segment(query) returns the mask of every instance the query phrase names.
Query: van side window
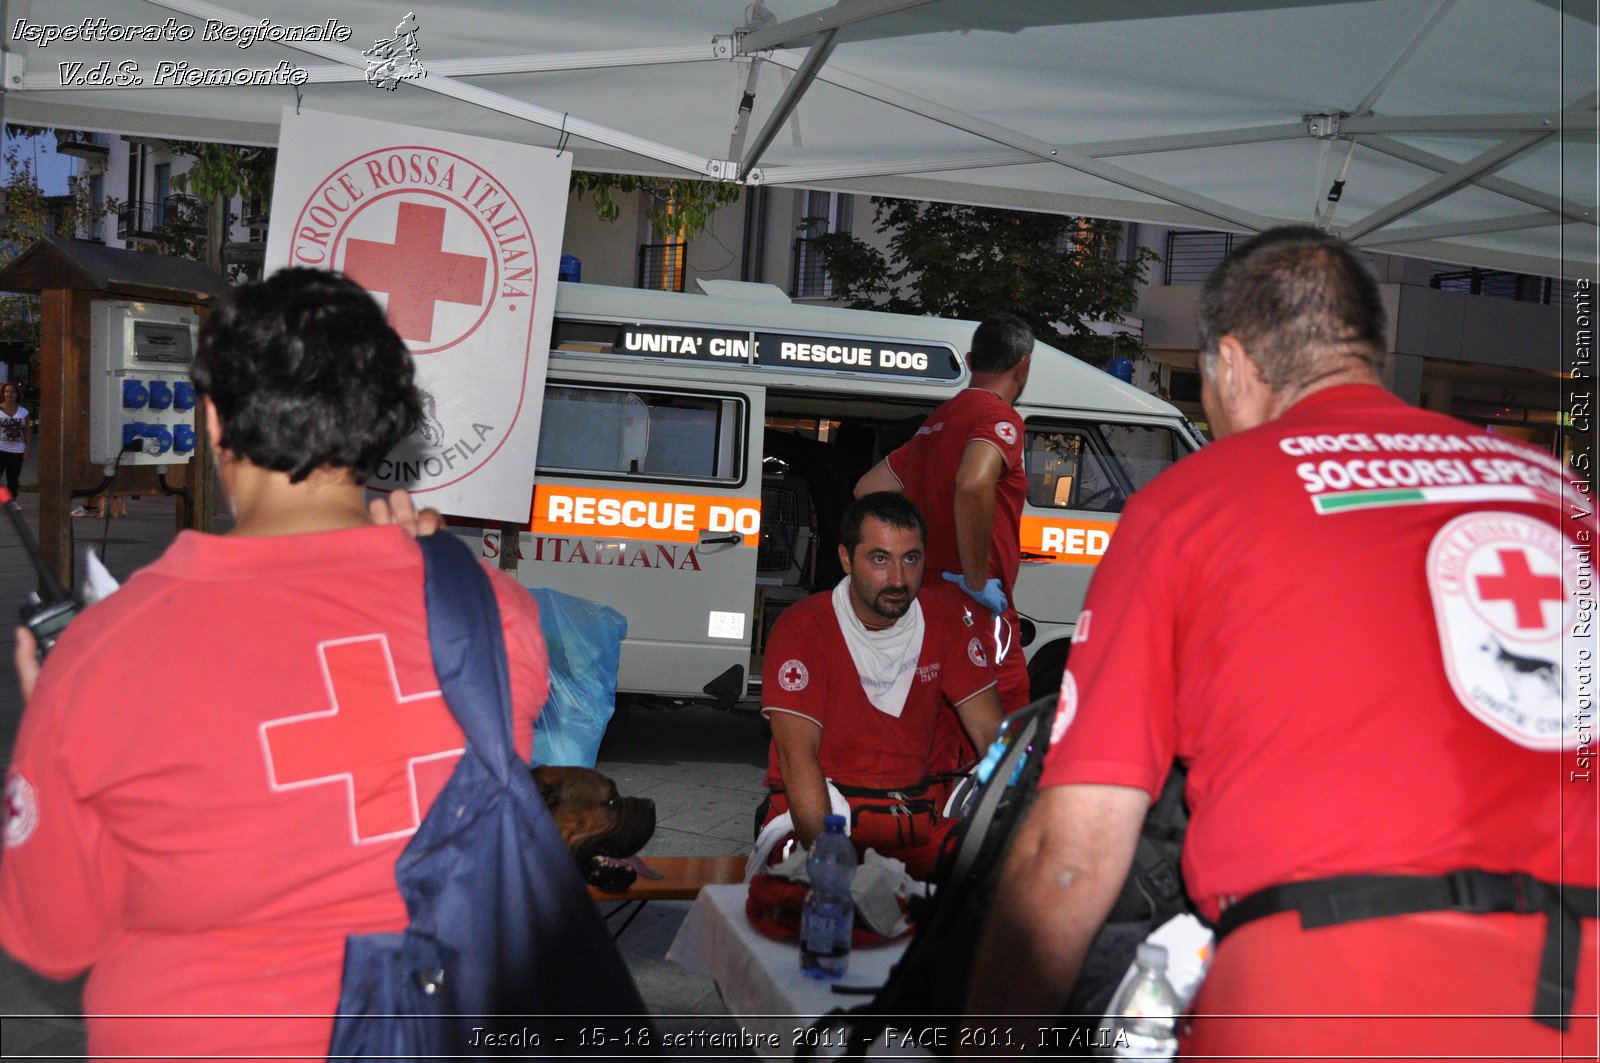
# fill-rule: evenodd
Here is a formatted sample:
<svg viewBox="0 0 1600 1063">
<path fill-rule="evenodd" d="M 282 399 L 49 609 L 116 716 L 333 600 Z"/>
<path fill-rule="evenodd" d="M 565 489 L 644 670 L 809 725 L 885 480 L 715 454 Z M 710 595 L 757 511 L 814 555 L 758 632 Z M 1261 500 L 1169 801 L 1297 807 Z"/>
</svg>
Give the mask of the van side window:
<svg viewBox="0 0 1600 1063">
<path fill-rule="evenodd" d="M 636 389 L 559 386 L 545 388 L 537 468 L 540 473 L 594 473 L 651 480 L 738 482 L 742 477 L 743 399 Z"/>
<path fill-rule="evenodd" d="M 1139 424 L 1080 424 L 1038 425 L 1029 423 L 1025 459 L 1028 482 L 1028 503 L 1033 507 L 1119 513 L 1130 495 L 1189 451 L 1169 427 Z"/>
</svg>

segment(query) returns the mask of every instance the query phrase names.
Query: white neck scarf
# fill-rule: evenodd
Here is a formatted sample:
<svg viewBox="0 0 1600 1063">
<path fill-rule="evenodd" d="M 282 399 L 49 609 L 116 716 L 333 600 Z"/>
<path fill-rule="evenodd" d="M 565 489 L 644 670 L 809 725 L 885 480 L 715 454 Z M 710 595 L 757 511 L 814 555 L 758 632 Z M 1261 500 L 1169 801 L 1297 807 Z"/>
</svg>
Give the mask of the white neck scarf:
<svg viewBox="0 0 1600 1063">
<path fill-rule="evenodd" d="M 919 660 L 925 632 L 923 614 L 919 602 L 913 600 L 907 612 L 888 628 L 877 630 L 868 629 L 857 616 L 850 597 L 849 580 L 847 575 L 836 587 L 832 595 L 834 609 L 842 635 L 858 672 L 863 691 L 878 710 L 896 718 L 901 717 Z"/>
</svg>

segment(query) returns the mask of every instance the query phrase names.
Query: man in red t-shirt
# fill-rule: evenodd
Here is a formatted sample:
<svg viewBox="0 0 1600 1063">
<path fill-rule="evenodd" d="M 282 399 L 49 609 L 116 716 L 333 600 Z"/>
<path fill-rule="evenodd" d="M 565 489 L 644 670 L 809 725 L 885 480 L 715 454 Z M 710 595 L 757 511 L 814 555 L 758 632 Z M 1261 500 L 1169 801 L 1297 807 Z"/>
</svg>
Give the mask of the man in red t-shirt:
<svg viewBox="0 0 1600 1063">
<path fill-rule="evenodd" d="M 27 704 L 8 778 L 0 893 L 0 944 L 17 959 L 53 978 L 90 970 L 85 992 L 89 1052 L 93 1057 L 310 1058 L 325 1056 L 340 995 L 346 936 L 400 931 L 409 919 L 395 879 L 395 863 L 451 774 L 465 743 L 431 666 L 421 551 L 404 529 L 370 521 L 361 481 L 414 427 L 421 410 L 409 353 L 370 296 L 341 276 L 309 270 L 287 270 L 236 291 L 206 317 L 193 370 L 221 482 L 238 520 L 228 536 L 184 531 L 161 557 L 67 627 L 30 693 L 32 640 L 22 638 L 17 658 Z M 506 646 L 517 749 L 526 758 L 548 685 L 545 650 L 532 597 L 505 574 L 490 569 Z"/>
<path fill-rule="evenodd" d="M 857 485 L 856 495 L 882 490 L 901 491 L 917 505 L 927 521 L 927 570 L 934 575 L 924 592 L 926 601 L 944 597 L 954 606 L 975 602 L 988 657 L 995 663 L 1001 707 L 1010 713 L 1028 704 L 1030 679 L 1019 641 L 1019 618 L 1012 603 L 1020 559 L 1020 518 L 1027 491 L 1023 420 L 1013 407 L 1028 380 L 1035 337 L 1025 321 L 1003 312 L 987 319 L 976 328 L 968 356 L 972 385 L 933 411 L 913 438 L 869 471 Z M 948 714 L 941 722 L 936 761 L 944 771 L 970 764 L 978 752 Z"/>
<path fill-rule="evenodd" d="M 1039 796 L 1011 847 L 972 981 L 971 1012 L 1055 1013 L 1067 998 L 1089 944 L 1125 879 L 1144 815 L 1175 757 L 1188 766 L 1184 877 L 1191 896 L 1223 933 L 1183 1048 L 1199 1057 L 1595 1055 L 1597 813 L 1593 777 L 1574 773 L 1592 677 L 1574 634 L 1582 572 L 1592 570 L 1593 520 L 1572 520 L 1563 501 L 1563 466 L 1546 455 L 1440 415 L 1409 408 L 1379 386 L 1385 327 L 1377 287 L 1343 243 L 1313 228 L 1269 231 L 1242 247 L 1209 280 L 1201 298 L 1203 401 L 1218 442 L 1167 471 L 1133 497 L 1091 587 L 1062 689 Z"/>
<path fill-rule="evenodd" d="M 939 815 L 945 787 L 929 779 L 936 723 L 947 702 L 976 742 L 986 748 L 996 735 L 1001 714 L 984 647 L 969 611 L 919 599 L 923 568 L 923 522 L 914 505 L 899 494 L 882 492 L 856 499 L 843 518 L 839 555 L 847 576 L 832 592 L 816 594 L 785 611 L 766 645 L 761 710 L 773 727 L 767 781 L 772 796 L 767 821 L 789 811 L 798 841 L 807 846 L 820 833 L 830 806 L 826 783 L 832 781 L 852 807 L 852 841 L 904 861 L 913 877 L 930 875 L 943 839 L 955 821 Z"/>
</svg>

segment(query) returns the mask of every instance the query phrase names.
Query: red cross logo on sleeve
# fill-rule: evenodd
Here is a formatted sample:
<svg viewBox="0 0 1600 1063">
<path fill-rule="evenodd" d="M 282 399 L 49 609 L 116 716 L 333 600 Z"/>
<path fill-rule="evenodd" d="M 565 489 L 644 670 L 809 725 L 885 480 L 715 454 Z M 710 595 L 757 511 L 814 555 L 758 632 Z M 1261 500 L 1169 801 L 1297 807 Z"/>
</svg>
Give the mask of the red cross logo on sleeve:
<svg viewBox="0 0 1600 1063">
<path fill-rule="evenodd" d="M 1558 575 L 1540 575 L 1530 569 L 1526 552 L 1514 549 L 1497 550 L 1503 574 L 1476 576 L 1478 595 L 1485 601 L 1505 601 L 1511 603 L 1515 611 L 1515 625 L 1521 629 L 1543 628 L 1544 624 L 1543 604 L 1548 601 L 1561 602 L 1563 598 L 1562 582 Z"/>
<path fill-rule="evenodd" d="M 781 666 L 778 672 L 779 685 L 785 690 L 792 692 L 796 692 L 807 687 L 809 680 L 809 673 L 804 663 L 797 659 L 790 659 Z"/>
<path fill-rule="evenodd" d="M 459 756 L 464 750 L 464 737 L 439 690 L 402 695 L 386 636 L 374 635 L 319 644 L 318 651 L 331 708 L 263 723 L 260 730 L 269 783 L 275 792 L 332 784 L 343 785 L 348 799 L 350 833 L 355 845 L 414 834 L 421 820 L 415 769 L 420 762 Z"/>
<path fill-rule="evenodd" d="M 352 238 L 347 242 L 343 264 L 344 272 L 364 287 L 388 295 L 386 315 L 390 324 L 403 339 L 425 343 L 432 339 L 436 303 L 443 302 L 459 303 L 476 307 L 483 304 L 487 258 L 443 251 L 446 208 L 402 201 L 399 209 L 394 243 Z"/>
</svg>

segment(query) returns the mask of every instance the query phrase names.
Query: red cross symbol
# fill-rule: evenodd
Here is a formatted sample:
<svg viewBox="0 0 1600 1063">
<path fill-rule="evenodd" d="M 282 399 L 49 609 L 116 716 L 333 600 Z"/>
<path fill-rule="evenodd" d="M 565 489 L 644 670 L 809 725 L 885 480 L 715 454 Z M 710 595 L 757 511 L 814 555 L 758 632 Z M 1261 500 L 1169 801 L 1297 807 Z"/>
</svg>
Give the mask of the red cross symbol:
<svg viewBox="0 0 1600 1063">
<path fill-rule="evenodd" d="M 1563 594 L 1561 579 L 1555 575 L 1538 575 L 1530 569 L 1526 554 L 1521 550 L 1508 549 L 1496 551 L 1502 566 L 1502 575 L 1476 577 L 1477 591 L 1484 601 L 1510 601 L 1515 609 L 1515 622 L 1518 628 L 1540 628 L 1544 626 L 1542 605 L 1546 601 L 1562 602 Z"/>
<path fill-rule="evenodd" d="M 793 691 L 801 690 L 807 685 L 809 678 L 808 671 L 802 662 L 797 659 L 791 659 L 781 666 L 778 675 L 779 684 L 786 690 Z"/>
<path fill-rule="evenodd" d="M 386 636 L 376 635 L 320 644 L 318 649 L 332 709 L 267 722 L 260 727 L 269 778 L 274 791 L 341 782 L 348 793 L 352 839 L 357 844 L 411 834 L 421 821 L 415 773 L 417 763 L 462 754 L 465 738 L 438 690 L 402 696 Z"/>
<path fill-rule="evenodd" d="M 402 338 L 419 342 L 431 341 L 436 302 L 449 302 L 481 306 L 488 263 L 486 258 L 442 251 L 446 214 L 445 208 L 406 202 L 400 203 L 394 243 L 351 238 L 346 245 L 343 272 L 366 288 L 388 294 L 387 320 Z"/>
</svg>

